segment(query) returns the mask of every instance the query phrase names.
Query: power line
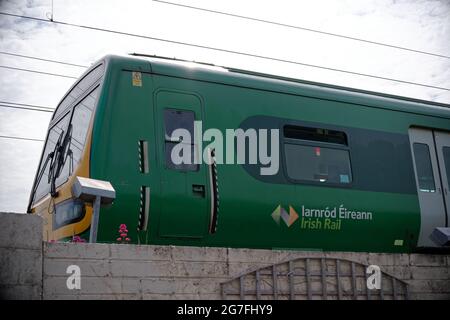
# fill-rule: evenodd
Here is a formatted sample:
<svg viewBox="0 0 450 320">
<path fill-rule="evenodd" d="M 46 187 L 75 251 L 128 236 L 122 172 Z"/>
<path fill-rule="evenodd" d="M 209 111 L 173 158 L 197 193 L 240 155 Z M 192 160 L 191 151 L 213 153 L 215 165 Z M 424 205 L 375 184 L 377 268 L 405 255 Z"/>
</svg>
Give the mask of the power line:
<svg viewBox="0 0 450 320">
<path fill-rule="evenodd" d="M 255 54 L 226 49 L 219 48 L 173 40 L 166 39 L 130 33 L 95 27 L 82 25 L 79 25 L 66 22 L 56 21 L 50 21 L 40 18 L 25 16 L 2 12 L 0 12 L 0 15 L 3 15 L 32 20 L 53 24 L 57 24 L 90 30 L 99 31 L 133 37 L 142 38 L 157 41 L 181 45 L 204 49 L 221 52 L 229 53 L 244 56 L 274 61 L 298 65 L 314 68 L 337 72 L 372 78 L 389 81 L 430 88 L 448 91 L 450 91 L 450 89 L 447 88 L 429 85 L 408 81 L 373 75 L 357 72 L 310 64 L 300 62 L 286 59 L 276 58 Z"/>
<path fill-rule="evenodd" d="M 158 2 L 164 4 L 202 11 L 217 14 L 243 19 L 265 23 L 274 25 L 306 31 L 322 34 L 330 36 L 342 38 L 367 43 L 402 50 L 423 54 L 437 57 L 441 58 L 450 59 L 450 56 L 443 55 L 405 47 L 379 42 L 338 34 L 314 29 L 293 25 L 263 19 L 244 16 L 226 12 L 218 11 L 210 9 L 177 3 L 159 0 L 153 0 L 154 2 Z"/>
<path fill-rule="evenodd" d="M 32 141 L 44 142 L 44 140 L 40 139 L 28 138 L 22 137 L 6 136 L 0 135 L 0 138 L 7 139 L 21 140 Z"/>
<path fill-rule="evenodd" d="M 78 67 L 87 68 L 88 66 L 77 64 L 61 61 L 49 59 L 42 58 L 33 56 L 25 55 L 14 53 L 2 51 L 0 51 L 0 54 L 7 55 L 24 58 L 31 59 L 48 62 L 55 63 L 72 66 Z"/>
<path fill-rule="evenodd" d="M 53 76 L 63 77 L 65 78 L 78 79 L 77 77 L 69 76 L 60 74 L 44 72 L 42 71 L 28 69 L 22 68 L 13 67 L 1 65 L 0 64 L 0 68 L 2 68 L 14 70 L 27 72 L 41 74 Z"/>
<path fill-rule="evenodd" d="M 0 103 L 5 104 L 15 105 L 31 107 L 47 109 L 52 110 L 54 110 L 54 108 L 47 107 L 38 105 L 31 104 L 19 103 L 7 101 L 1 101 L 0 99 Z"/>
<path fill-rule="evenodd" d="M 53 113 L 53 111 L 44 109 L 40 109 L 28 107 L 20 106 L 14 106 L 2 104 L 0 102 L 0 107 L 7 108 L 20 109 L 25 110 L 29 110 L 43 112 Z"/>
</svg>

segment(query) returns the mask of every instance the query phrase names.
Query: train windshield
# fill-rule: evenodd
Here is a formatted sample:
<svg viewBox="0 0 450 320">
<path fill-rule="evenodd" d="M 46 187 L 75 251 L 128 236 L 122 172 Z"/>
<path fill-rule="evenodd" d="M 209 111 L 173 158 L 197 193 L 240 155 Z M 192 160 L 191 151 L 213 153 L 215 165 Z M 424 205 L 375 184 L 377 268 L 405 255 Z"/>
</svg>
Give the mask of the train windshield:
<svg viewBox="0 0 450 320">
<path fill-rule="evenodd" d="M 99 91 L 100 84 L 104 69 L 103 65 L 99 65 L 84 77 L 65 97 L 59 105 L 53 116 L 38 171 L 32 191 L 30 205 L 36 202 L 49 193 L 55 195 L 55 189 L 65 183 L 72 174 L 81 160 L 85 145 L 89 126 L 93 115 Z"/>
</svg>

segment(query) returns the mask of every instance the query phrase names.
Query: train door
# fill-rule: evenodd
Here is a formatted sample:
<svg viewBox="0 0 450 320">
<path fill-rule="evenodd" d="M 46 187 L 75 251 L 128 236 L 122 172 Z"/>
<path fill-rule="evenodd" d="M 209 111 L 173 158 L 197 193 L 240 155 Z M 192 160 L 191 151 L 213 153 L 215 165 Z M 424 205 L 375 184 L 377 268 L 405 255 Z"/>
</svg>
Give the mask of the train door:
<svg viewBox="0 0 450 320">
<path fill-rule="evenodd" d="M 438 131 L 434 131 L 434 135 L 436 150 L 439 166 L 441 180 L 444 200 L 445 205 L 447 214 L 446 226 L 448 226 L 450 222 L 450 159 L 450 134 L 445 132 Z"/>
<path fill-rule="evenodd" d="M 448 216 L 450 212 L 450 187 L 448 179 L 450 175 L 450 135 L 446 133 L 442 132 L 418 128 L 411 128 L 409 131 L 411 148 L 413 156 L 414 167 L 416 178 L 416 182 L 420 205 L 421 215 L 421 228 L 418 242 L 418 246 L 423 247 L 437 246 L 429 238 L 435 227 L 445 227 L 448 223 Z"/>
<path fill-rule="evenodd" d="M 207 212 L 208 208 L 207 201 L 209 194 L 207 186 L 207 168 L 205 164 L 194 163 L 194 151 L 199 157 L 201 153 L 199 141 L 195 141 L 198 135 L 201 140 L 201 133 L 194 136 L 194 121 L 202 121 L 202 105 L 200 99 L 194 95 L 169 91 L 159 91 L 156 95 L 156 119 L 159 143 L 159 157 L 161 172 L 161 207 L 159 223 L 159 237 L 176 237 L 201 238 L 205 236 L 207 231 L 208 217 Z M 186 163 L 177 163 L 172 157 L 174 148 L 179 151 L 181 146 L 185 151 L 190 151 L 190 161 Z M 173 135 L 175 129 L 183 129 L 190 135 L 190 139 Z M 184 152 L 175 152 L 174 154 L 185 156 Z"/>
</svg>

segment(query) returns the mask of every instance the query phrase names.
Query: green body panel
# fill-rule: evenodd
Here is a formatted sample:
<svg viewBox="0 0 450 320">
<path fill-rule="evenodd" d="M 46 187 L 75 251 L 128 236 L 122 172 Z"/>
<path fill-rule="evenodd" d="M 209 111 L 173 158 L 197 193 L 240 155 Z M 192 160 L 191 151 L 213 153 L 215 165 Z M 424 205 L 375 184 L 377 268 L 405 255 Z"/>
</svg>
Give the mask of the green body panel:
<svg viewBox="0 0 450 320">
<path fill-rule="evenodd" d="M 415 249 L 420 228 L 420 212 L 417 193 L 392 193 L 300 184 L 282 184 L 263 182 L 253 177 L 239 164 L 218 164 L 217 169 L 220 200 L 217 229 L 213 235 L 208 232 L 211 196 L 207 164 L 201 164 L 198 172 L 181 173 L 166 168 L 164 161 L 164 149 L 162 109 L 169 106 L 196 111 L 196 120 L 203 119 L 203 130 L 216 127 L 222 131 L 239 128 L 243 121 L 255 115 L 327 124 L 345 127 L 369 129 L 408 136 L 410 125 L 450 130 L 450 113 L 441 107 L 385 97 L 377 97 L 335 89 L 239 74 L 188 69 L 168 63 L 121 57 L 108 57 L 105 79 L 95 116 L 92 139 L 90 172 L 92 178 L 111 181 L 116 190 L 116 200 L 110 207 L 101 209 L 98 236 L 99 241 L 114 242 L 118 235 L 117 230 L 121 223 L 127 224 L 132 242 L 137 243 L 265 248 L 289 248 L 342 251 L 409 252 Z M 371 212 L 372 220 L 342 219 L 338 226 L 322 220 L 314 225 L 315 219 L 302 218 L 302 207 L 320 209 L 338 209 L 341 205 L 351 211 Z M 139 216 L 140 186 L 149 186 L 151 191 L 148 231 L 136 231 Z M 278 225 L 270 215 L 279 205 L 289 211 L 290 205 L 301 217 L 288 227 L 282 220 Z M 148 140 L 149 174 L 139 172 L 138 140 Z M 205 197 L 192 199 L 191 184 L 205 184 Z M 132 71 L 142 71 L 142 86 L 132 86 Z"/>
</svg>

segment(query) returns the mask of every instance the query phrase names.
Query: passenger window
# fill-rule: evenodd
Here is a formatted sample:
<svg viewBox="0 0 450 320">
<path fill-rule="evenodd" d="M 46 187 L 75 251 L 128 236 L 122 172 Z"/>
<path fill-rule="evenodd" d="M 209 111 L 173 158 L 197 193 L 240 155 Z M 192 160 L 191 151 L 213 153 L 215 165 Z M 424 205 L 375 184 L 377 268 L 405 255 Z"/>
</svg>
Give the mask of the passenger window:
<svg viewBox="0 0 450 320">
<path fill-rule="evenodd" d="M 194 164 L 194 152 L 198 152 L 194 139 L 194 129 L 195 113 L 191 111 L 172 109 L 164 109 L 164 122 L 165 144 L 165 162 L 168 168 L 176 170 L 187 171 L 194 171 L 198 170 L 198 164 Z M 176 154 L 186 158 L 189 156 L 190 160 L 185 162 L 182 162 L 178 164 L 173 161 L 172 156 L 172 151 L 179 143 L 184 148 L 181 150 L 189 150 L 190 155 L 186 155 L 179 153 Z M 190 141 L 184 141 L 178 137 L 172 135 L 175 129 L 186 129 L 190 136 Z"/>
<path fill-rule="evenodd" d="M 303 140 L 314 141 L 347 145 L 347 137 L 344 132 L 326 129 L 287 125 L 284 128 L 284 136 L 287 138 L 299 139 Z"/>
<path fill-rule="evenodd" d="M 416 164 L 417 176 L 419 184 L 419 190 L 423 192 L 436 192 L 434 178 L 429 148 L 427 144 L 419 143 L 414 143 L 413 146 L 415 162 Z"/>
<path fill-rule="evenodd" d="M 450 147 L 443 147 L 443 151 L 444 163 L 447 177 L 448 187 L 450 190 Z"/>
<path fill-rule="evenodd" d="M 349 185 L 352 181 L 349 151 L 347 145 L 347 137 L 345 133 L 340 131 L 326 129 L 288 125 L 284 127 L 284 149 L 286 168 L 287 174 L 289 178 L 298 181 L 313 182 L 328 184 Z"/>
<path fill-rule="evenodd" d="M 346 184 L 351 183 L 350 161 L 348 150 L 343 150 L 314 146 L 308 146 L 286 143 L 284 147 L 286 160 L 287 173 L 290 178 L 296 180 L 313 181 L 323 183 Z"/>
</svg>

